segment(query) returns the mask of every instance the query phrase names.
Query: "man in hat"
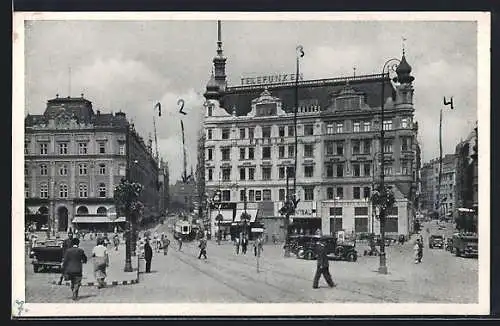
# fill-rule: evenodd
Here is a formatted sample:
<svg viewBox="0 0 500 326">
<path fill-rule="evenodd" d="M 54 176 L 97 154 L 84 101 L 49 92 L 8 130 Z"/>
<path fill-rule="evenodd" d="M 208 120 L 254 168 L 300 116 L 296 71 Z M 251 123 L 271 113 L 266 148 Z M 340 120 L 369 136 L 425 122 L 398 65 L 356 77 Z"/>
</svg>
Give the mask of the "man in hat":
<svg viewBox="0 0 500 326">
<path fill-rule="evenodd" d="M 62 249 L 63 247 L 62 257 L 64 257 L 67 250 L 73 246 L 72 239 L 73 241 L 73 234 L 70 230 L 68 233 L 68 238 L 63 241 Z M 61 273 L 61 275 L 58 284 L 61 285 L 64 277 L 64 273 Z"/>
<path fill-rule="evenodd" d="M 331 275 L 329 271 L 329 260 L 327 255 L 326 248 L 325 244 L 319 242 L 317 245 L 317 267 L 313 282 L 313 288 L 317 290 L 320 277 L 323 275 L 326 281 L 330 287 L 334 287 L 337 285 L 333 281 Z"/>
<path fill-rule="evenodd" d="M 63 274 L 67 275 L 67 276 L 71 282 L 72 297 L 73 301 L 78 299 L 78 295 L 79 289 L 81 285 L 82 275 L 82 264 L 87 263 L 87 257 L 85 254 L 83 249 L 79 248 L 79 244 L 80 242 L 78 238 L 72 238 L 72 246 L 66 250 L 63 261 L 63 267 L 62 265 Z"/>
</svg>

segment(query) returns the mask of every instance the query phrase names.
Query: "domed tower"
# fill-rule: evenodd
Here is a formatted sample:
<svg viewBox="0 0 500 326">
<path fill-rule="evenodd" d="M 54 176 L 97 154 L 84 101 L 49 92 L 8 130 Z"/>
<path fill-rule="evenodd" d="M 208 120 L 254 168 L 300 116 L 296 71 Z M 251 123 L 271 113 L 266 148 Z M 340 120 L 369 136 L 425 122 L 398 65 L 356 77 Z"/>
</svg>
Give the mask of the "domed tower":
<svg viewBox="0 0 500 326">
<path fill-rule="evenodd" d="M 405 51 L 403 50 L 402 58 L 400 63 L 396 69 L 397 76 L 392 79 L 396 84 L 396 98 L 395 105 L 401 107 L 408 107 L 413 108 L 413 91 L 414 91 L 412 83 L 415 78 L 411 74 L 412 68 L 408 63 L 405 56 Z"/>
<path fill-rule="evenodd" d="M 225 90 L 227 85 L 225 69 L 225 66 L 227 58 L 223 55 L 222 43 L 221 38 L 221 21 L 218 21 L 218 33 L 217 50 L 217 54 L 213 60 L 215 74 L 213 73 L 207 85 L 207 89 L 204 95 L 207 100 L 219 100 Z M 215 91 L 215 86 L 218 88 Z"/>
</svg>

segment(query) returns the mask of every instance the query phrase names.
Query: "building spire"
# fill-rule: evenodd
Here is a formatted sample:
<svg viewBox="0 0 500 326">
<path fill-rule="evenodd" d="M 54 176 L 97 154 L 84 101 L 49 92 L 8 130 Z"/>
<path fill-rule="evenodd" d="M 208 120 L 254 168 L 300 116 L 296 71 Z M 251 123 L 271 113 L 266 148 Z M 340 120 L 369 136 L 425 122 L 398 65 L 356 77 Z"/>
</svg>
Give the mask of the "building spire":
<svg viewBox="0 0 500 326">
<path fill-rule="evenodd" d="M 221 33 L 221 21 L 219 20 L 217 21 L 218 31 L 217 49 L 217 54 L 218 56 L 222 56 L 223 54 L 222 46 Z"/>
<path fill-rule="evenodd" d="M 405 54 L 405 41 L 408 40 L 404 37 L 402 37 L 402 55 L 404 58 Z"/>
</svg>

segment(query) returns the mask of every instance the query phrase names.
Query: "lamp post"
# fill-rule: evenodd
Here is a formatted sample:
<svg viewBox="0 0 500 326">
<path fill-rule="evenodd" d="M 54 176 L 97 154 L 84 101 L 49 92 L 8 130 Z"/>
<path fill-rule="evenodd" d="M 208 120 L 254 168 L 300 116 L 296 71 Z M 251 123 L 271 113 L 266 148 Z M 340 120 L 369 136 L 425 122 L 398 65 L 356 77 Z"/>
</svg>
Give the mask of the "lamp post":
<svg viewBox="0 0 500 326">
<path fill-rule="evenodd" d="M 384 127 L 384 113 L 385 95 L 384 97 L 385 89 L 385 76 L 389 77 L 389 70 L 386 74 L 386 69 L 389 68 L 395 72 L 397 66 L 401 61 L 395 58 L 391 58 L 385 62 L 382 69 L 381 86 L 381 96 L 380 100 L 381 108 L 380 139 L 381 164 L 380 173 L 380 189 L 381 197 L 385 198 L 387 193 L 384 182 L 384 165 L 385 161 L 384 154 L 384 136 L 385 132 Z M 387 270 L 385 248 L 385 220 L 386 210 L 384 205 L 380 205 L 379 211 L 380 227 L 381 238 L 380 251 L 380 256 L 379 267 L 378 272 L 382 274 L 387 274 Z"/>
</svg>

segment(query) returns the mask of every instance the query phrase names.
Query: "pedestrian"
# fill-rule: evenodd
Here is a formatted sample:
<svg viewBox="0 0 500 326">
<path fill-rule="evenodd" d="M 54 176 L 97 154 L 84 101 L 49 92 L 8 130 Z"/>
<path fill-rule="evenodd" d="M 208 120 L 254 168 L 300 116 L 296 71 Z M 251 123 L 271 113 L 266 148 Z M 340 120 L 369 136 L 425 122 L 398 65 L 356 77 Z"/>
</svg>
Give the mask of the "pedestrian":
<svg viewBox="0 0 500 326">
<path fill-rule="evenodd" d="M 238 256 L 239 252 L 240 246 L 240 241 L 239 237 L 236 237 L 235 240 L 235 245 L 236 253 Z"/>
<path fill-rule="evenodd" d="M 159 236 L 157 231 L 155 231 L 153 237 L 153 246 L 156 252 L 159 252 L 160 248 L 159 250 Z"/>
<path fill-rule="evenodd" d="M 64 240 L 62 246 L 62 256 L 64 257 L 67 250 L 73 246 L 73 241 L 72 243 L 73 237 L 73 236 L 72 232 L 69 232 L 67 236 L 68 236 L 67 239 Z M 61 273 L 61 275 L 58 284 L 61 285 L 64 277 L 64 273 Z"/>
<path fill-rule="evenodd" d="M 115 233 L 113 239 L 113 240 L 115 251 L 117 251 L 119 246 L 120 241 L 119 237 L 117 233 Z"/>
<path fill-rule="evenodd" d="M 414 247 L 415 261 L 416 265 L 418 263 L 421 263 L 423 256 L 423 243 L 420 239 L 418 237 Z"/>
<path fill-rule="evenodd" d="M 106 286 L 105 280 L 106 276 L 106 268 L 109 267 L 109 257 L 107 249 L 104 245 L 104 239 L 100 238 L 97 241 L 97 245 L 93 249 L 92 254 L 94 265 L 94 272 L 95 278 L 97 282 L 97 287 L 98 289 L 102 288 Z"/>
<path fill-rule="evenodd" d="M 244 236 L 243 235 L 241 244 L 242 248 L 242 254 L 246 255 L 248 244 L 248 240 L 246 236 Z"/>
<path fill-rule="evenodd" d="M 81 285 L 82 275 L 82 265 L 87 262 L 87 258 L 83 249 L 79 248 L 79 244 L 80 242 L 78 238 L 71 238 L 72 247 L 65 251 L 62 268 L 65 279 L 69 279 L 71 282 L 72 298 L 74 301 L 78 300 L 78 295 L 79 289 Z"/>
<path fill-rule="evenodd" d="M 198 258 L 199 259 L 201 259 L 202 256 L 204 256 L 204 259 L 207 259 L 206 250 L 207 246 L 207 242 L 205 238 L 201 238 L 200 241 L 199 246 L 200 252 Z"/>
<path fill-rule="evenodd" d="M 263 243 L 262 238 L 260 235 L 254 242 L 254 254 L 256 257 L 261 255 L 259 254 L 263 252 Z"/>
<path fill-rule="evenodd" d="M 165 236 L 163 241 L 162 242 L 163 252 L 165 256 L 168 254 L 168 249 L 170 244 L 170 240 Z"/>
<path fill-rule="evenodd" d="M 322 243 L 318 243 L 317 252 L 317 267 L 313 282 L 313 288 L 317 290 L 320 277 L 323 276 L 330 287 L 334 287 L 337 285 L 333 281 L 331 275 L 329 271 L 329 261 L 326 250 L 326 246 Z"/>
<path fill-rule="evenodd" d="M 146 273 L 150 273 L 151 271 L 151 264 L 153 253 L 153 251 L 148 238 L 146 238 L 146 241 L 144 245 L 144 255 L 146 263 Z"/>
<path fill-rule="evenodd" d="M 183 242 L 181 237 L 180 237 L 176 240 L 178 240 L 178 251 L 182 251 L 182 246 Z"/>
</svg>

